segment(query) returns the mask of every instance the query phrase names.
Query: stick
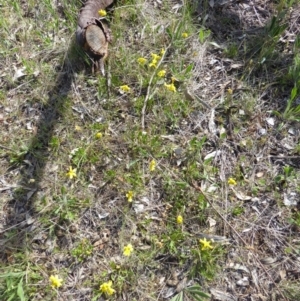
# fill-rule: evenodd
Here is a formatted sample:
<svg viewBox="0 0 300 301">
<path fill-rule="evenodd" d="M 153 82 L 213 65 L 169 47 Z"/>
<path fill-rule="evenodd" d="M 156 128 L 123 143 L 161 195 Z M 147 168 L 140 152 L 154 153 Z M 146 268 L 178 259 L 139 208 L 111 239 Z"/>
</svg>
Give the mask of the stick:
<svg viewBox="0 0 300 301">
<path fill-rule="evenodd" d="M 111 85 L 111 68 L 109 60 L 107 60 L 107 67 L 106 78 L 107 94 L 108 100 L 110 99 Z"/>
<path fill-rule="evenodd" d="M 15 153 L 18 153 L 12 149 L 1 144 L 0 143 L 0 148 L 11 151 Z"/>
</svg>

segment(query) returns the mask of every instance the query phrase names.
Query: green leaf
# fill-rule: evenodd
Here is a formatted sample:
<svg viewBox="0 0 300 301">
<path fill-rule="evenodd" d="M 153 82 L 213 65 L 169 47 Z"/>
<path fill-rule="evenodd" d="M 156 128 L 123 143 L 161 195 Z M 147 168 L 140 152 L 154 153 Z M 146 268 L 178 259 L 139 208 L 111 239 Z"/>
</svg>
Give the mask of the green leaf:
<svg viewBox="0 0 300 301">
<path fill-rule="evenodd" d="M 190 73 L 194 66 L 194 64 L 189 64 L 186 69 L 185 71 L 185 75 L 188 75 L 186 74 Z"/>
<path fill-rule="evenodd" d="M 183 301 L 183 292 L 180 292 L 180 293 L 174 296 L 171 300 L 172 301 Z"/>
<path fill-rule="evenodd" d="M 297 87 L 296 86 L 292 89 L 291 94 L 291 100 L 294 100 L 297 94 Z"/>
<path fill-rule="evenodd" d="M 97 301 L 102 294 L 103 293 L 98 293 L 90 300 L 93 301 Z"/>
<path fill-rule="evenodd" d="M 201 287 L 198 285 L 193 285 L 193 286 L 186 288 L 186 291 L 192 295 L 196 298 L 196 297 L 200 298 L 199 297 L 205 298 L 209 298 L 211 297 L 207 294 L 201 291 Z"/>
<path fill-rule="evenodd" d="M 183 26 L 183 22 L 178 22 L 178 23 L 175 29 L 175 33 L 174 38 L 177 40 L 181 38 L 181 29 Z"/>
<path fill-rule="evenodd" d="M 10 272 L 8 273 L 0 274 L 0 278 L 16 277 L 21 277 L 25 275 L 25 272 Z"/>
<path fill-rule="evenodd" d="M 171 31 L 169 27 L 168 29 L 167 27 L 166 32 L 169 36 L 171 40 L 173 37 L 172 31 Z"/>
<path fill-rule="evenodd" d="M 5 301 L 10 301 L 14 299 L 15 297 L 15 293 L 12 293 L 8 299 Z"/>
<path fill-rule="evenodd" d="M 198 301 L 203 301 L 203 299 L 197 296 L 193 295 L 193 298 L 197 300 Z"/>
<path fill-rule="evenodd" d="M 300 38 L 298 35 L 297 37 L 294 44 L 294 48 L 296 49 L 300 49 Z"/>
<path fill-rule="evenodd" d="M 17 294 L 21 301 L 25 301 L 25 297 L 23 287 L 23 280 L 22 278 L 18 284 L 17 290 Z"/>
<path fill-rule="evenodd" d="M 203 44 L 205 37 L 204 30 L 202 29 L 200 29 L 199 34 L 199 39 L 201 44 Z"/>
<path fill-rule="evenodd" d="M 275 116 L 280 117 L 281 115 L 282 114 L 278 111 L 272 111 L 272 114 L 277 115 Z"/>
</svg>

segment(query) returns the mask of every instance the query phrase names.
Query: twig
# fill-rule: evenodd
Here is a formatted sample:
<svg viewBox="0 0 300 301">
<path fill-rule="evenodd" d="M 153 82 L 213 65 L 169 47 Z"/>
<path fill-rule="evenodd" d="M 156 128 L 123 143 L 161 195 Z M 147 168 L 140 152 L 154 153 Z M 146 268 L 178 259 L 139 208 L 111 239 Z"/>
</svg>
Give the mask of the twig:
<svg viewBox="0 0 300 301">
<path fill-rule="evenodd" d="M 164 53 L 157 66 L 152 74 L 150 79 L 149 82 L 147 89 L 146 98 L 145 96 L 144 104 L 142 109 L 142 113 L 141 124 L 143 131 L 145 127 L 145 113 L 147 105 L 147 103 L 150 97 L 151 86 L 154 76 L 155 76 L 158 69 L 163 61 L 166 54 L 168 50 L 171 46 L 171 44 L 169 44 L 167 48 L 166 48 Z"/>
<path fill-rule="evenodd" d="M 194 94 L 186 87 L 184 91 L 185 96 L 187 100 L 193 101 L 197 100 L 198 101 L 204 106 L 209 109 L 212 109 L 212 107 L 208 104 L 200 99 L 197 95 Z"/>
<path fill-rule="evenodd" d="M 107 65 L 106 80 L 107 95 L 108 99 L 110 99 L 111 85 L 111 66 L 109 60 L 107 60 Z"/>
<path fill-rule="evenodd" d="M 195 189 L 200 192 L 205 199 L 210 205 L 213 209 L 220 217 L 229 227 L 237 236 L 242 243 L 247 247 L 248 244 L 247 243 L 240 235 L 235 229 L 225 218 L 215 207 L 212 203 L 203 192 L 201 188 L 193 182 L 191 186 Z M 288 301 L 278 286 L 274 281 L 272 277 L 269 273 L 265 268 L 261 262 L 254 256 L 254 257 L 257 261 L 259 265 L 263 270 L 272 282 L 280 294 L 283 298 L 283 300 Z M 254 255 L 254 253 L 249 249 L 248 250 Z"/>
<path fill-rule="evenodd" d="M 14 92 L 23 86 L 33 81 L 35 79 L 32 79 L 28 81 L 21 84 L 15 88 L 10 90 L 8 93 L 9 96 L 13 94 L 13 92 Z"/>
<path fill-rule="evenodd" d="M 11 151 L 15 153 L 17 152 L 12 149 L 1 144 L 0 143 L 0 148 Z"/>
</svg>

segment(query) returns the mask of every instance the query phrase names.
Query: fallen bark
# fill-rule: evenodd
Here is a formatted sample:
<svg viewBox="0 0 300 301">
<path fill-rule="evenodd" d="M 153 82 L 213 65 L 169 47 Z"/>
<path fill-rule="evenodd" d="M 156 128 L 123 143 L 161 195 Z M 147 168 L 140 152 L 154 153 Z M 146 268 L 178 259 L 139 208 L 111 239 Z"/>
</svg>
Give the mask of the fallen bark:
<svg viewBox="0 0 300 301">
<path fill-rule="evenodd" d="M 83 6 L 80 10 L 77 23 L 76 38 L 77 42 L 87 53 L 93 61 L 92 71 L 100 71 L 104 76 L 105 72 L 104 67 L 104 62 L 108 54 L 108 44 L 111 40 L 111 36 L 107 20 L 105 18 L 101 18 L 99 14 L 99 10 L 104 10 L 113 4 L 115 0 L 87 0 Z"/>
</svg>

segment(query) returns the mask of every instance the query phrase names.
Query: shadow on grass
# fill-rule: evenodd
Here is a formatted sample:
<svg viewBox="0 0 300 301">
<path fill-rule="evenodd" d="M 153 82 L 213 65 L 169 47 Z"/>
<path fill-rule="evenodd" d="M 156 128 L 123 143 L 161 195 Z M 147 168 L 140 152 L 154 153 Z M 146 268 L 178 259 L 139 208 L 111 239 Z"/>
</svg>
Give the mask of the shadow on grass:
<svg viewBox="0 0 300 301">
<path fill-rule="evenodd" d="M 291 97 L 293 87 L 297 87 L 299 96 L 299 63 L 296 63 L 297 57 L 299 62 L 300 48 L 300 20 L 299 16 L 300 4 L 295 4 L 292 10 L 280 7 L 272 1 L 268 2 L 274 5 L 272 9 L 266 4 L 264 8 L 241 4 L 234 1 L 230 4 L 211 9 L 201 7 L 202 11 L 200 20 L 206 13 L 207 19 L 204 26 L 211 31 L 213 39 L 219 46 L 212 50 L 221 61 L 225 71 L 232 79 L 233 98 L 237 107 L 241 109 L 245 109 L 245 103 L 240 103 L 239 98 L 243 92 L 234 89 L 241 81 L 250 95 L 257 99 L 259 106 L 259 111 L 249 111 L 248 120 L 258 119 L 264 126 L 266 118 L 276 114 L 276 124 L 269 131 L 269 135 L 273 136 L 279 145 L 286 136 L 284 127 L 292 124 L 298 129 L 296 112 L 293 116 L 293 110 L 286 114 L 288 106 L 287 102 Z M 274 160 L 281 165 L 290 165 L 300 170 L 300 164 L 297 152 L 285 150 L 286 158 L 278 161 L 279 156 L 283 150 L 273 150 Z M 220 119 L 226 120 L 225 125 L 229 136 L 231 136 L 230 111 L 226 109 L 226 100 L 223 104 L 225 109 L 215 112 L 222 115 Z M 296 142 L 299 138 L 299 133 L 292 139 Z M 231 67 L 236 64 L 237 68 Z M 195 18 L 199 20 L 199 15 Z M 292 105 L 292 109 L 297 107 Z M 236 141 L 237 146 L 240 141 Z"/>
<path fill-rule="evenodd" d="M 54 133 L 57 124 L 63 120 L 67 107 L 68 95 L 72 88 L 72 84 L 74 80 L 75 69 L 82 69 L 83 65 L 81 57 L 82 53 L 73 39 L 61 65 L 60 70 L 58 70 L 55 83 L 52 88 L 48 93 L 48 99 L 47 103 L 39 108 L 39 120 L 36 126 L 37 131 L 35 135 L 31 140 L 30 144 L 27 148 L 27 152 L 19 157 L 17 161 L 22 164 L 21 169 L 21 178 L 19 182 L 20 187 L 14 191 L 12 200 L 6 206 L 7 215 L 5 228 L 0 234 L 1 241 L 5 243 L 0 244 L 0 258 L 5 262 L 9 262 L 9 256 L 19 250 L 23 250 L 27 245 L 26 236 L 38 228 L 38 215 L 34 208 L 35 202 L 39 196 L 38 192 L 44 190 L 41 186 L 41 181 L 47 181 L 47 172 L 45 168 L 49 160 L 51 150 L 50 146 Z"/>
<path fill-rule="evenodd" d="M 265 86 L 263 94 L 263 100 L 267 103 L 275 110 L 279 109 L 283 111 L 286 105 L 285 101 L 294 85 L 295 79 L 290 71 L 292 66 L 295 55 L 295 49 L 293 49 L 293 43 L 288 42 L 295 40 L 299 31 L 297 12 L 300 8 L 297 9 L 291 14 L 288 8 L 281 8 L 273 1 L 269 1 L 263 7 L 263 4 L 258 5 L 250 4 L 246 1 L 220 1 L 227 4 L 222 5 L 217 5 L 219 1 L 215 1 L 215 7 L 211 8 L 208 4 L 204 5 L 207 1 L 199 1 L 199 4 L 195 8 L 196 13 L 195 18 L 200 26 L 204 23 L 204 27 L 212 32 L 213 40 L 219 44 L 220 48 L 216 47 L 215 50 L 223 61 L 225 69 L 228 74 L 234 74 L 236 79 L 246 82 L 257 89 L 262 90 L 260 86 L 263 82 Z M 231 68 L 235 63 L 239 63 L 240 68 Z"/>
</svg>

